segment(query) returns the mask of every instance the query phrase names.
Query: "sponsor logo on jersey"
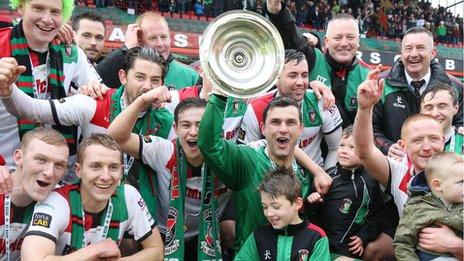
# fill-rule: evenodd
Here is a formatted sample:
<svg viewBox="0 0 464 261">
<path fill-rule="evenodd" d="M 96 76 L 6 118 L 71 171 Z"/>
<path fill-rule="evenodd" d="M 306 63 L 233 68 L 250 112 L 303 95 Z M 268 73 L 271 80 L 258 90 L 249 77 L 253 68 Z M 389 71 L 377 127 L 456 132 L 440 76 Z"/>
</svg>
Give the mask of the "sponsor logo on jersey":
<svg viewBox="0 0 464 261">
<path fill-rule="evenodd" d="M 246 135 L 246 131 L 244 131 L 241 127 L 238 134 L 238 139 L 240 140 L 244 140 Z"/>
<path fill-rule="evenodd" d="M 397 101 L 393 103 L 393 106 L 399 108 L 405 109 L 406 108 L 405 104 L 403 104 L 402 98 L 401 96 L 397 96 L 396 100 Z"/>
<path fill-rule="evenodd" d="M 37 212 L 39 213 L 35 213 L 32 219 L 32 225 L 35 226 L 39 226 L 47 228 L 50 228 L 50 223 L 52 220 L 52 216 L 48 214 Z"/>
</svg>

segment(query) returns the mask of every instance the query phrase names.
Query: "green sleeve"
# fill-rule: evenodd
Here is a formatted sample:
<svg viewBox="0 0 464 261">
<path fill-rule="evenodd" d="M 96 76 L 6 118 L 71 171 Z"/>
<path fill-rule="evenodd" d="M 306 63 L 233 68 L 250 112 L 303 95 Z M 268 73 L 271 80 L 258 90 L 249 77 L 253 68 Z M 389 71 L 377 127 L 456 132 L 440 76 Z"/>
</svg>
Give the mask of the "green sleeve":
<svg viewBox="0 0 464 261">
<path fill-rule="evenodd" d="M 324 236 L 317 241 L 315 246 L 314 247 L 309 260 L 312 261 L 329 261 L 331 260 L 330 255 L 328 237 Z"/>
<path fill-rule="evenodd" d="M 249 169 L 254 164 L 252 156 L 254 150 L 246 146 L 236 144 L 223 138 L 223 130 L 224 114 L 227 98 L 215 95 L 211 95 L 202 118 L 200 125 L 197 142 L 199 148 L 206 162 L 213 171 L 226 186 L 235 191 L 245 189 L 251 182 L 251 178 L 249 175 Z"/>
<path fill-rule="evenodd" d="M 419 259 L 415 252 L 417 244 L 417 237 L 420 229 L 425 226 L 419 222 L 422 218 L 418 214 L 422 211 L 416 207 L 419 205 L 413 204 L 416 198 L 412 198 L 407 203 L 404 210 L 395 234 L 393 243 L 395 252 L 395 256 L 397 260 L 406 260 L 410 261 L 419 260 Z"/>
<path fill-rule="evenodd" d="M 234 259 L 234 261 L 241 261 L 258 260 L 260 259 L 257 250 L 257 248 L 254 237 L 254 233 L 252 233 L 247 239 L 242 246 L 240 250 L 237 254 Z"/>
</svg>

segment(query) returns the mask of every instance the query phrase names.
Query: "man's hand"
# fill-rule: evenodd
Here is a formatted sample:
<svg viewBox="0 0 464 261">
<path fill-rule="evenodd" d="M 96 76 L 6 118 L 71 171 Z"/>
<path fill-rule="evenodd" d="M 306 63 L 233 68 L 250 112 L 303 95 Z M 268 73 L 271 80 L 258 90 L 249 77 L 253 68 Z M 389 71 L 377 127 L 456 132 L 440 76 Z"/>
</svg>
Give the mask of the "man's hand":
<svg viewBox="0 0 464 261">
<path fill-rule="evenodd" d="M 356 236 L 352 236 L 353 237 L 350 237 L 351 241 L 352 242 L 348 243 L 349 248 L 350 246 L 349 250 L 352 254 L 358 256 L 362 256 L 363 252 L 363 242 L 360 238 Z"/>
<path fill-rule="evenodd" d="M 139 45 L 139 35 L 141 32 L 141 28 L 136 24 L 129 24 L 127 27 L 125 35 L 125 41 L 124 45 L 129 49 L 130 49 Z"/>
<path fill-rule="evenodd" d="M 154 108 L 159 108 L 164 107 L 164 103 L 169 102 L 171 102 L 171 94 L 168 88 L 164 86 L 160 86 L 153 89 L 145 93 L 140 97 L 147 106 L 151 104 Z"/>
<path fill-rule="evenodd" d="M 86 85 L 81 86 L 79 89 L 79 93 L 83 94 L 84 95 L 89 96 L 95 99 L 99 99 L 102 100 L 104 95 L 106 94 L 109 89 L 107 86 L 102 83 L 98 81 L 95 80 Z"/>
<path fill-rule="evenodd" d="M 419 245 L 425 249 L 432 252 L 443 253 L 451 253 L 455 255 L 457 253 L 453 249 L 457 248 L 458 251 L 462 249 L 463 240 L 461 238 L 457 237 L 453 230 L 447 226 L 442 224 L 436 224 L 440 227 L 428 227 L 421 229 L 418 238 Z"/>
<path fill-rule="evenodd" d="M 327 194 L 331 186 L 333 179 L 325 171 L 321 169 L 321 170 L 317 175 L 313 175 L 314 179 L 313 180 L 317 193 L 318 192 L 323 195 Z"/>
<path fill-rule="evenodd" d="M 4 194 L 7 195 L 12 192 L 13 186 L 9 169 L 5 166 L 0 166 L 0 195 Z"/>
<path fill-rule="evenodd" d="M 318 100 L 323 99 L 323 109 L 327 109 L 335 105 L 335 98 L 330 88 L 323 83 L 315 80 L 316 81 L 311 81 L 309 85 L 318 99 Z"/>
<path fill-rule="evenodd" d="M 4 57 L 0 59 L 0 96 L 5 97 L 10 95 L 11 94 L 11 90 L 10 88 L 13 83 L 15 83 L 18 78 L 20 74 L 26 71 L 26 67 L 18 64 L 15 58 L 11 57 Z"/>
<path fill-rule="evenodd" d="M 307 39 L 309 45 L 314 48 L 315 47 L 316 47 L 319 41 L 319 39 L 314 35 L 310 33 L 305 33 L 301 34 Z"/>
<path fill-rule="evenodd" d="M 281 10 L 281 0 L 267 0 L 266 2 L 268 11 L 272 14 L 276 14 L 280 12 Z"/>
<path fill-rule="evenodd" d="M 307 201 L 311 204 L 316 204 L 323 203 L 323 199 L 321 194 L 317 192 L 315 192 L 311 193 L 307 198 Z"/>
<path fill-rule="evenodd" d="M 400 162 L 401 162 L 406 154 L 405 154 L 404 150 L 400 147 L 398 143 L 395 143 L 390 146 L 388 151 L 387 156 L 392 158 Z"/>
<path fill-rule="evenodd" d="M 94 244 L 92 244 L 87 247 L 92 247 L 97 250 L 97 257 L 98 259 L 111 260 L 118 260 L 121 256 L 121 254 L 118 246 L 115 241 L 114 241 L 110 239 L 106 239 Z"/>
<path fill-rule="evenodd" d="M 70 45 L 74 43 L 74 41 L 76 34 L 70 25 L 66 23 L 63 23 L 58 33 L 53 40 L 54 45 L 55 44 L 59 44 L 64 43 L 62 44 Z"/>
<path fill-rule="evenodd" d="M 369 72 L 365 81 L 359 85 L 358 90 L 357 96 L 358 108 L 361 109 L 368 109 L 373 107 L 380 99 L 382 97 L 384 85 L 384 80 L 382 79 L 379 80 L 379 77 L 381 65 L 378 65 L 375 69 Z"/>
</svg>

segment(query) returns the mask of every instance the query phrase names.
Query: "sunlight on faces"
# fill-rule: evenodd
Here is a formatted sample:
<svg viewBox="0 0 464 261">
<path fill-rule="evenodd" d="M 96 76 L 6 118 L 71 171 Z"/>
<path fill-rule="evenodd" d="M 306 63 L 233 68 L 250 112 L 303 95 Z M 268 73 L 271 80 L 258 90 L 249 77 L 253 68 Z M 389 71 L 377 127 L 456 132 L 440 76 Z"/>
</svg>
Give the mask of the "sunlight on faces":
<svg viewBox="0 0 464 261">
<path fill-rule="evenodd" d="M 279 196 L 275 198 L 264 192 L 260 192 L 262 206 L 263 208 L 263 213 L 274 229 L 281 229 L 285 227 L 289 224 L 297 224 L 300 220 L 298 216 L 298 211 L 302 206 L 303 202 L 301 198 L 297 198 L 293 204 L 284 196 Z"/>
<path fill-rule="evenodd" d="M 282 72 L 276 85 L 281 95 L 287 97 L 292 98 L 299 103 L 303 99 L 306 92 L 308 88 L 309 83 L 308 76 L 308 64 L 306 60 L 303 60 L 297 63 L 297 62 L 293 60 L 285 64 Z"/>
<path fill-rule="evenodd" d="M 67 145 L 52 145 L 33 137 L 25 148 L 16 150 L 14 154 L 14 160 L 17 167 L 21 169 L 23 186 L 29 197 L 35 201 L 43 201 L 63 177 L 66 172 L 69 153 L 69 149 Z"/>
<path fill-rule="evenodd" d="M 431 60 L 435 58 L 436 54 L 436 50 L 433 44 L 433 41 L 427 33 L 412 33 L 406 35 L 403 39 L 401 45 L 401 58 L 405 68 L 408 73 L 414 80 L 418 80 L 425 76 L 430 68 L 430 64 Z"/>
<path fill-rule="evenodd" d="M 445 90 L 439 90 L 435 94 L 429 93 L 424 97 L 423 101 L 420 106 L 421 114 L 428 115 L 439 121 L 441 123 L 443 130 L 448 131 L 452 126 L 453 116 L 458 112 L 459 108 L 457 104 L 453 106 L 453 99 L 449 92 Z"/>
<path fill-rule="evenodd" d="M 123 170 L 123 166 L 121 160 L 121 152 L 118 150 L 111 149 L 99 144 L 93 144 L 85 148 L 82 158 L 78 161 L 81 163 L 76 163 L 76 173 L 81 180 L 81 193 L 84 205 L 86 208 L 86 202 L 90 202 L 93 207 L 104 209 L 108 201 L 119 185 Z"/>
<path fill-rule="evenodd" d="M 200 124 L 205 108 L 191 107 L 183 111 L 178 114 L 178 121 L 174 124 L 174 128 L 178 137 L 183 150 L 185 152 L 187 159 L 196 160 L 201 159 L 202 155 L 197 145 L 197 141 L 199 128 Z"/>
<path fill-rule="evenodd" d="M 126 72 L 125 73 L 123 69 L 119 71 L 119 78 L 123 86 L 125 86 L 124 90 L 125 98 L 126 96 L 130 105 L 136 98 L 145 93 L 153 89 L 162 85 L 162 70 L 161 66 L 156 63 L 143 59 L 137 58 L 134 62 L 133 67 Z"/>
<path fill-rule="evenodd" d="M 170 36 L 170 32 L 167 24 L 163 22 L 158 19 L 147 17 L 140 22 L 140 27 L 142 32 L 141 39 L 143 45 L 153 48 L 161 55 L 166 59 L 168 58 L 171 52 L 171 46 L 170 48 L 171 41 Z"/>
<path fill-rule="evenodd" d="M 83 50 L 89 60 L 95 62 L 99 59 L 102 54 L 104 46 L 105 36 L 105 29 L 104 25 L 100 22 L 90 20 L 86 19 L 81 19 L 79 22 L 79 28 L 76 32 L 76 42 L 79 47 Z"/>
<path fill-rule="evenodd" d="M 299 118 L 299 110 L 294 106 L 288 106 L 284 107 L 274 107 L 269 110 L 267 115 L 266 122 L 262 126 L 262 132 L 266 139 L 268 146 L 268 150 L 269 154 L 279 160 L 284 161 L 293 156 L 293 152 L 301 134 L 303 126 Z"/>
<path fill-rule="evenodd" d="M 28 42 L 29 47 L 36 49 L 45 50 L 52 41 L 59 31 L 62 24 L 62 4 L 61 0 L 49 0 L 45 1 L 39 0 L 29 0 L 23 2 L 22 6 L 19 8 L 19 12 L 22 16 L 24 34 Z"/>
<path fill-rule="evenodd" d="M 342 137 L 340 141 L 339 146 L 337 150 L 337 154 L 339 162 L 341 166 L 347 169 L 354 169 L 360 166 L 361 162 L 359 158 L 355 153 L 353 136 L 351 134 L 348 138 Z"/>
<path fill-rule="evenodd" d="M 358 26 L 355 20 L 349 19 L 342 19 L 336 20 L 330 22 L 327 29 L 326 34 L 324 38 L 325 45 L 331 57 L 337 62 L 343 64 L 347 64 L 351 63 L 357 52 L 359 48 L 359 31 Z"/>
<path fill-rule="evenodd" d="M 401 148 L 406 151 L 406 153 L 413 164 L 416 171 L 423 171 L 430 157 L 434 155 L 435 153 L 443 151 L 444 145 L 444 135 L 442 127 L 439 122 L 433 119 L 420 119 L 410 123 L 402 129 L 402 136 L 398 143 Z"/>
</svg>

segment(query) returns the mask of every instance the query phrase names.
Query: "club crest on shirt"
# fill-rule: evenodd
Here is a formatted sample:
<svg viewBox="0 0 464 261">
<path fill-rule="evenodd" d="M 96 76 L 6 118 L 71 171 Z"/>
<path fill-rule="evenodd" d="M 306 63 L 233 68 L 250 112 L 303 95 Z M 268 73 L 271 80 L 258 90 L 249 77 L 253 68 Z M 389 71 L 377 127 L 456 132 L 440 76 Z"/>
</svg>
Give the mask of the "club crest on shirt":
<svg viewBox="0 0 464 261">
<path fill-rule="evenodd" d="M 341 212 L 345 214 L 349 212 L 352 202 L 353 201 L 347 198 L 344 198 L 341 205 L 339 209 L 340 211 Z"/>
<path fill-rule="evenodd" d="M 309 112 L 309 118 L 311 123 L 314 123 L 316 119 L 316 113 L 312 108 Z"/>
<path fill-rule="evenodd" d="M 241 128 L 240 127 L 238 134 L 238 139 L 240 140 L 244 140 L 246 135 L 246 131 L 245 131 Z"/>
<path fill-rule="evenodd" d="M 299 255 L 298 261 L 307 261 L 309 256 L 309 251 L 305 249 L 302 249 L 298 251 L 298 255 Z"/>
</svg>

